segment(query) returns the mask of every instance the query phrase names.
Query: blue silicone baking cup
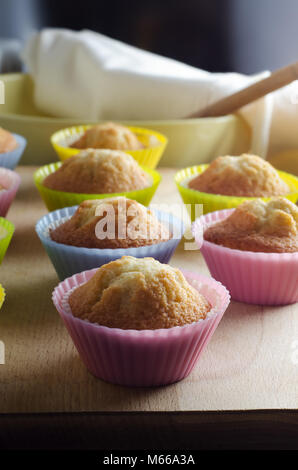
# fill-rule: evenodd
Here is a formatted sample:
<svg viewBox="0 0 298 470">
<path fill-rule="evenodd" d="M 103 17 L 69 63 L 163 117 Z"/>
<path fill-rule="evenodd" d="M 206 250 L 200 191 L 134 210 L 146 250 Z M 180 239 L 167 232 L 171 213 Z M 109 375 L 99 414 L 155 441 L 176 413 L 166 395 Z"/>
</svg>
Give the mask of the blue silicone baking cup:
<svg viewBox="0 0 298 470">
<path fill-rule="evenodd" d="M 37 223 L 35 229 L 57 273 L 60 281 L 75 274 L 83 271 L 99 267 L 124 256 L 133 256 L 137 258 L 152 257 L 163 263 L 168 263 L 181 239 L 185 230 L 184 222 L 171 214 L 155 210 L 153 211 L 160 222 L 164 222 L 168 226 L 174 237 L 167 241 L 152 245 L 122 249 L 109 249 L 85 248 L 72 246 L 55 242 L 50 238 L 49 231 L 50 228 L 54 229 L 73 215 L 78 206 L 73 206 L 54 211 L 42 217 Z"/>
<path fill-rule="evenodd" d="M 18 147 L 10 152 L 0 153 L 0 167 L 3 167 L 9 169 L 14 170 L 15 168 L 18 164 L 21 158 L 27 144 L 27 143 L 26 139 L 22 136 L 17 134 L 12 134 L 15 138 L 18 144 Z"/>
</svg>

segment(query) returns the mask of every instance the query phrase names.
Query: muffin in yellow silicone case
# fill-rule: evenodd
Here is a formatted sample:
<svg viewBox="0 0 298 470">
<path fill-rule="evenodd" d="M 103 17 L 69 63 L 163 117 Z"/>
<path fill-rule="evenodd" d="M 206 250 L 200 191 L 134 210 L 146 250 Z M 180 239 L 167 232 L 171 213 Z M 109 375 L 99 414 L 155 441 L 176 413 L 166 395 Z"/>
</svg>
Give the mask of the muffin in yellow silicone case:
<svg viewBox="0 0 298 470">
<path fill-rule="evenodd" d="M 108 123 L 96 125 L 86 130 L 82 136 L 69 145 L 69 148 L 82 149 L 90 148 L 94 149 L 127 150 L 138 150 L 144 148 L 144 146 L 138 139 L 136 135 L 128 128 L 124 126 L 110 122 Z"/>
<path fill-rule="evenodd" d="M 5 291 L 1 284 L 0 285 L 0 310 L 4 302 L 5 298 Z"/>
<path fill-rule="evenodd" d="M 167 137 L 153 130 L 135 127 L 126 127 L 112 123 L 107 123 L 100 125 L 84 125 L 63 129 L 53 134 L 51 138 L 51 142 L 61 161 L 63 161 L 75 155 L 79 152 L 79 148 L 73 147 L 77 143 L 80 147 L 87 144 L 86 133 L 89 132 L 88 139 L 89 147 L 92 147 L 93 141 L 95 146 L 103 146 L 104 148 L 119 149 L 124 151 L 132 156 L 139 164 L 147 167 L 153 169 L 157 166 L 167 145 Z M 95 131 L 90 135 L 91 130 L 104 127 L 105 135 L 98 139 Z M 107 135 L 106 129 L 110 131 Z M 126 131 L 120 131 L 124 128 Z M 131 149 L 127 148 L 132 145 Z"/>
<path fill-rule="evenodd" d="M 140 167 L 136 161 L 129 155 L 120 151 L 87 149 L 62 163 L 48 165 L 39 169 L 34 176 L 36 185 L 49 210 L 53 210 L 79 204 L 86 199 L 99 199 L 118 196 L 125 196 L 130 199 L 134 199 L 144 205 L 148 205 L 161 179 L 159 173 L 153 170 Z"/>
<path fill-rule="evenodd" d="M 213 211 L 232 208 L 236 207 L 246 200 L 251 198 L 262 197 L 265 201 L 274 196 L 281 195 L 295 203 L 298 197 L 298 178 L 292 175 L 274 169 L 269 163 L 258 157 L 253 155 L 243 155 L 239 157 L 219 157 L 209 165 L 201 165 L 184 169 L 176 174 L 175 179 L 178 189 L 185 204 L 189 205 L 192 221 L 201 214 L 195 213 L 195 205 L 203 205 L 203 213 L 213 212 Z"/>
</svg>

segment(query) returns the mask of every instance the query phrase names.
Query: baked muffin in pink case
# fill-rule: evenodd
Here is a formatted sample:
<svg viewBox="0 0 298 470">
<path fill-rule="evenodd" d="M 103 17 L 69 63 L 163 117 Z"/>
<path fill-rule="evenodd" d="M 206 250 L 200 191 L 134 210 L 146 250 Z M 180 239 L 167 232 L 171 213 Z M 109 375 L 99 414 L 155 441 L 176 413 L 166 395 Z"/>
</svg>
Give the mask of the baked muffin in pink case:
<svg viewBox="0 0 298 470">
<path fill-rule="evenodd" d="M 9 209 L 11 204 L 15 197 L 19 187 L 21 180 L 20 176 L 15 172 L 11 170 L 4 168 L 0 168 L 0 216 L 5 217 Z"/>
<path fill-rule="evenodd" d="M 235 209 L 214 212 L 201 217 L 193 223 L 193 233 L 213 277 L 224 284 L 228 288 L 232 298 L 242 302 L 265 305 L 280 305 L 298 302 L 298 207 L 286 198 L 278 197 L 266 202 L 259 199 L 244 202 Z"/>
<path fill-rule="evenodd" d="M 221 284 L 212 279 L 196 274 L 181 271 L 150 258 L 137 259 L 129 256 L 124 257 L 96 269 L 77 274 L 59 284 L 53 292 L 53 301 L 70 334 L 77 349 L 88 370 L 97 377 L 112 383 L 129 386 L 159 386 L 179 381 L 190 373 L 221 319 L 229 303 L 229 294 Z"/>
</svg>

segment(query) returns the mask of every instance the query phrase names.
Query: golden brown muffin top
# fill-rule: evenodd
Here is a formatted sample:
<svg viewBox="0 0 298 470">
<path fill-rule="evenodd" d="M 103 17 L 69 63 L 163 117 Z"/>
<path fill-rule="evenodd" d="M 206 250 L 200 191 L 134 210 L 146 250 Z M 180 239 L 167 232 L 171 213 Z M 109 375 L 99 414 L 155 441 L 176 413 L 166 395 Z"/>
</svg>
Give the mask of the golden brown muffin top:
<svg viewBox="0 0 298 470">
<path fill-rule="evenodd" d="M 15 149 L 18 145 L 18 144 L 14 136 L 9 132 L 0 127 L 0 153 L 10 152 L 11 151 Z"/>
<path fill-rule="evenodd" d="M 57 170 L 46 177 L 42 184 L 48 188 L 61 191 L 92 194 L 117 193 L 135 191 L 149 186 L 148 177 L 132 156 L 123 152 L 114 150 L 101 150 L 87 149 L 82 151 L 78 154 L 64 161 L 62 165 Z"/>
<path fill-rule="evenodd" d="M 297 206 L 286 198 L 278 197 L 266 202 L 260 199 L 246 201 L 236 208 L 230 216 L 224 220 L 215 224 L 207 229 L 204 234 L 205 240 L 231 248 L 248 251 L 273 253 L 294 252 L 298 252 L 298 210 Z"/>
<path fill-rule="evenodd" d="M 113 328 L 142 330 L 147 329 L 151 330 L 181 326 L 206 318 L 211 306 L 207 300 L 194 288 L 188 283 L 179 269 L 160 263 L 152 258 L 137 258 L 125 256 L 99 268 L 95 274 L 88 282 L 74 290 L 69 297 L 69 305 L 74 316 L 101 325 Z"/>
<path fill-rule="evenodd" d="M 94 200 L 87 200 L 81 203 L 72 217 L 68 220 L 57 227 L 56 229 L 50 230 L 50 237 L 56 242 L 80 247 L 95 248 L 122 248 L 137 247 L 159 243 L 170 239 L 171 235 L 166 227 L 160 223 L 154 214 L 144 206 L 133 200 L 123 197 Z"/>
<path fill-rule="evenodd" d="M 85 132 L 80 138 L 70 145 L 71 148 L 84 149 L 88 148 L 99 149 L 128 150 L 136 150 L 144 148 L 142 144 L 131 130 L 124 126 L 112 122 L 96 125 L 86 130 Z"/>
<path fill-rule="evenodd" d="M 205 171 L 194 178 L 189 183 L 189 188 L 197 190 L 202 192 L 222 195 L 244 197 L 266 197 L 283 195 L 290 192 L 288 185 L 281 179 L 277 171 L 270 163 L 255 155 L 244 154 L 240 156 L 224 156 L 216 158 Z"/>
</svg>

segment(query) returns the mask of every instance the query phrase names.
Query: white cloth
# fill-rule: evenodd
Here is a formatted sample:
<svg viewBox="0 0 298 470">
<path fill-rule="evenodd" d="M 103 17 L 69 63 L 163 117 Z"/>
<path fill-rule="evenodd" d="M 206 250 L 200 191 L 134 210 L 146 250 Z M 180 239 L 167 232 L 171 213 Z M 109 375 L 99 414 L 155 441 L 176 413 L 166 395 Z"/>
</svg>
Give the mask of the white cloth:
<svg viewBox="0 0 298 470">
<path fill-rule="evenodd" d="M 46 29 L 30 37 L 23 53 L 25 63 L 35 82 L 35 101 L 38 108 L 54 116 L 96 120 L 105 119 L 122 120 L 177 119 L 188 115 L 224 96 L 232 93 L 267 75 L 268 71 L 254 76 L 247 76 L 235 73 L 210 73 L 133 47 L 99 34 L 86 30 L 79 32 L 61 29 Z M 271 128 L 270 144 L 282 148 L 292 146 L 298 147 L 297 116 L 297 105 L 291 104 L 290 98 L 294 95 L 298 103 L 298 86 L 296 81 L 282 90 L 243 108 L 240 112 L 253 129 L 252 150 L 265 157 Z M 272 108 L 274 113 L 271 124 Z"/>
</svg>

